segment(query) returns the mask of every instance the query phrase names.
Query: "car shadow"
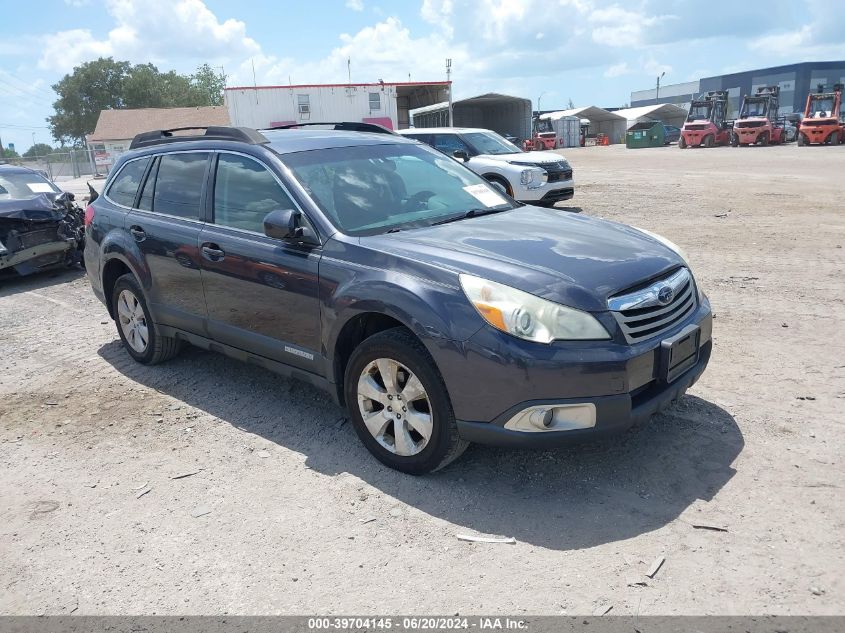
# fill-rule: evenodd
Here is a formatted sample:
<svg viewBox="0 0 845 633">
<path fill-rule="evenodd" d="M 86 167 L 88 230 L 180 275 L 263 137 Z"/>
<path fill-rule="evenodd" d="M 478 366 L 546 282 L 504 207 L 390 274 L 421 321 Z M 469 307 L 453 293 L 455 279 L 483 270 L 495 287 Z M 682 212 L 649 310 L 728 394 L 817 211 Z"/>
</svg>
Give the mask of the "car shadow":
<svg viewBox="0 0 845 633">
<path fill-rule="evenodd" d="M 85 275 L 85 270 L 77 265 L 72 268 L 64 267 L 42 272 L 38 272 L 25 276 L 18 275 L 13 271 L 3 271 L 0 275 L 0 298 L 24 292 L 41 289 L 51 286 L 72 281 Z"/>
<path fill-rule="evenodd" d="M 558 206 L 556 205 L 552 207 L 556 210 L 564 211 L 572 213 L 580 213 L 584 210 L 582 207 L 570 206 Z"/>
<path fill-rule="evenodd" d="M 501 449 L 472 445 L 460 459 L 441 471 L 424 477 L 407 476 L 384 467 L 363 448 L 342 409 L 316 388 L 216 354 L 189 347 L 169 363 L 150 367 L 133 362 L 117 340 L 100 347 L 99 355 L 128 378 L 184 402 L 238 428 L 305 455 L 307 467 L 328 475 L 348 472 L 394 498 L 428 514 L 460 526 L 458 531 L 511 536 L 519 541 L 558 550 L 579 549 L 631 538 L 669 524 L 698 499 L 709 501 L 735 474 L 732 463 L 744 447 L 743 436 L 731 415 L 711 402 L 687 395 L 667 411 L 613 439 L 553 450 L 530 451 Z"/>
</svg>

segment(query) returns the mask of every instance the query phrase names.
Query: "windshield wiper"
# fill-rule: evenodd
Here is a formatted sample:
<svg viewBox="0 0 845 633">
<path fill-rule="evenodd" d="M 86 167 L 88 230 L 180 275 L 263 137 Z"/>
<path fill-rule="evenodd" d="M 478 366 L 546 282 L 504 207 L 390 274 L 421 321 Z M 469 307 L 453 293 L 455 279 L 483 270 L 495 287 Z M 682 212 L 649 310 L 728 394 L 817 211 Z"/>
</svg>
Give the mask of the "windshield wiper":
<svg viewBox="0 0 845 633">
<path fill-rule="evenodd" d="M 429 226 L 433 226 L 445 224 L 469 218 L 501 212 L 511 210 L 511 208 L 496 209 L 474 208 L 461 214 L 453 216 L 431 223 Z"/>
</svg>

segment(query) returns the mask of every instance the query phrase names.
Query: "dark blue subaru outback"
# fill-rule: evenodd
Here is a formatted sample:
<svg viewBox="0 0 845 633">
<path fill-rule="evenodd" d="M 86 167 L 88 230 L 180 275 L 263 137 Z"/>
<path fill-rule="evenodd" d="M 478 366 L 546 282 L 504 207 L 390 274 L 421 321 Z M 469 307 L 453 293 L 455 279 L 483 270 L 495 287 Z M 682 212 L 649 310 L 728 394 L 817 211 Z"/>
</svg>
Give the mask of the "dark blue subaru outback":
<svg viewBox="0 0 845 633">
<path fill-rule="evenodd" d="M 470 442 L 525 447 L 544 447 L 620 431 L 648 417 L 684 393 L 702 373 L 711 354 L 711 309 L 678 248 L 659 236 L 621 224 L 518 203 L 456 161 L 419 142 L 357 124 L 339 124 L 330 129 L 284 129 L 208 128 L 194 137 L 159 131 L 139 135 L 115 166 L 101 196 L 86 209 L 86 267 L 95 293 L 105 303 L 128 353 L 140 363 L 155 364 L 174 356 L 184 342 L 216 351 L 319 386 L 347 408 L 360 439 L 376 458 L 394 469 L 417 474 L 438 469 L 458 457 Z"/>
</svg>

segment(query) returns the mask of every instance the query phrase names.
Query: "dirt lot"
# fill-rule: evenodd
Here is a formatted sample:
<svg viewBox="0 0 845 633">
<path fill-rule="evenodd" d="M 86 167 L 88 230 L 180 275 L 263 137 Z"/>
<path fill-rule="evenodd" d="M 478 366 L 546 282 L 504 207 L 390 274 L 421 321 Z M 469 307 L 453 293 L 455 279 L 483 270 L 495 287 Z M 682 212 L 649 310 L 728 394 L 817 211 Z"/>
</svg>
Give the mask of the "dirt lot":
<svg viewBox="0 0 845 633">
<path fill-rule="evenodd" d="M 167 364 L 148 369 L 132 362 L 119 345 L 114 326 L 78 271 L 0 284 L 0 610 L 1 614 L 400 613 L 479 613 L 588 614 L 609 605 L 613 614 L 837 614 L 844 610 L 843 411 L 845 407 L 845 218 L 845 148 L 802 148 L 786 147 L 699 150 L 590 148 L 566 151 L 576 170 L 578 189 L 573 203 L 584 212 L 658 231 L 684 247 L 716 311 L 714 356 L 704 377 L 675 408 L 613 441 L 545 453 L 471 447 L 461 460 L 433 477 L 413 478 L 382 468 L 360 445 L 341 411 L 317 390 L 193 348 Z M 455 539 L 460 532 L 514 536 L 517 545 L 469 544 Z M 659 555 L 667 559 L 653 580 L 644 574 Z M 700 524 L 727 528 L 726 532 L 694 528 Z"/>
</svg>

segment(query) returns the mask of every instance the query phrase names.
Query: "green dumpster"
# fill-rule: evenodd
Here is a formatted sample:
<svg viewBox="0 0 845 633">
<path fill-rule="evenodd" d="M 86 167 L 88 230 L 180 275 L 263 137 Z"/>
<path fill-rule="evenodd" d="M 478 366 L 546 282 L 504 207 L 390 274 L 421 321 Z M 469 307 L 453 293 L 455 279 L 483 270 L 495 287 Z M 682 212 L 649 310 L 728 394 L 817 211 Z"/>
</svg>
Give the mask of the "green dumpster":
<svg viewBox="0 0 845 633">
<path fill-rule="evenodd" d="M 628 129 L 626 136 L 626 148 L 632 148 L 661 147 L 665 145 L 665 129 L 662 123 L 658 121 L 647 121 L 637 123 Z"/>
</svg>

